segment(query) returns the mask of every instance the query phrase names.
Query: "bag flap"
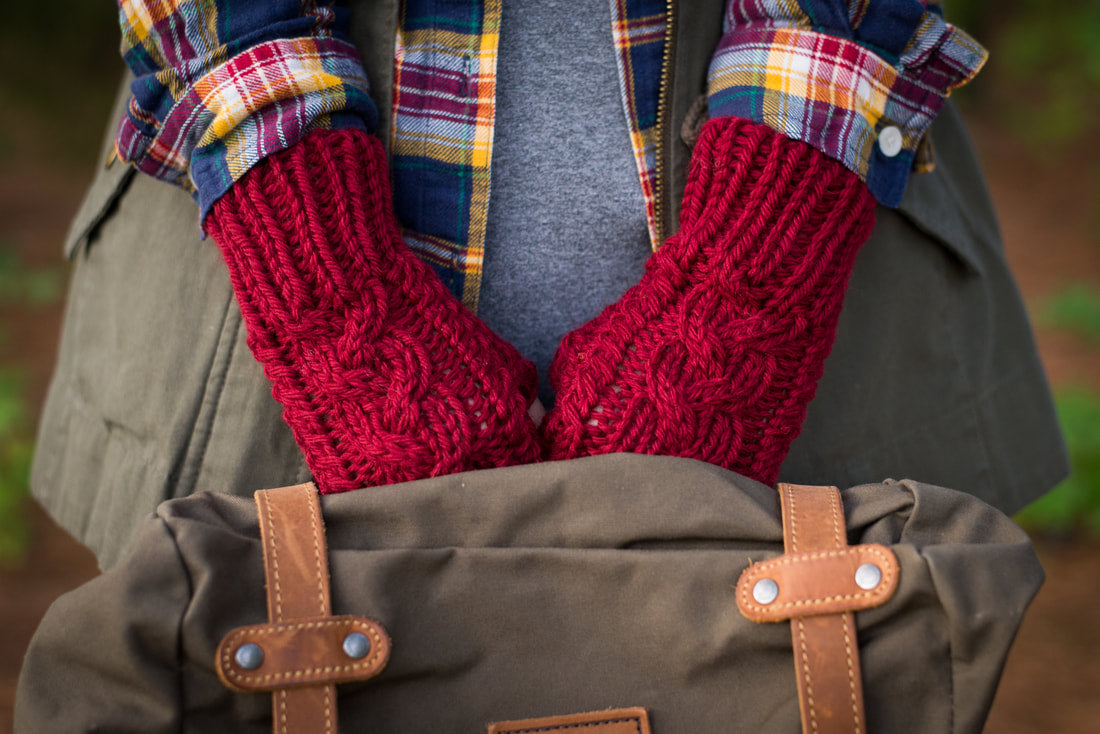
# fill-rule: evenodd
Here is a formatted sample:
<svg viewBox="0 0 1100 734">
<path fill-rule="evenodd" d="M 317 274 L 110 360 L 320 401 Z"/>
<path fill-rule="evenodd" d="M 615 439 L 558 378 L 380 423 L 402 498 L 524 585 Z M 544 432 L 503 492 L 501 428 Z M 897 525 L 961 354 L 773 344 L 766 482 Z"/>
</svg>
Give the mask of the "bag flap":
<svg viewBox="0 0 1100 734">
<path fill-rule="evenodd" d="M 745 731 L 796 731 L 799 719 L 790 631 L 786 625 L 753 624 L 736 613 L 734 582 L 747 565 L 777 556 L 782 547 L 776 490 L 701 462 L 663 457 L 614 455 L 474 472 L 321 498 L 329 549 L 334 612 L 367 615 L 383 624 L 394 640 L 388 668 L 371 681 L 344 684 L 339 703 L 341 719 L 368 722 L 379 732 L 474 730 L 488 723 L 628 706 L 646 706 L 660 734 L 728 730 L 733 720 Z M 106 729 L 101 701 L 153 698 L 146 710 L 169 704 L 247 732 L 271 731 L 270 697 L 229 693 L 212 668 L 215 651 L 226 631 L 265 619 L 264 575 L 256 504 L 238 496 L 199 494 L 161 504 L 126 561 L 51 608 L 27 657 L 35 680 L 66 680 L 65 686 L 23 687 L 22 712 L 65 712 L 67 724 L 89 716 Z M 901 567 L 897 593 L 888 603 L 857 615 L 869 731 L 979 731 L 1020 618 L 1043 576 L 1026 535 L 1002 514 L 968 495 L 907 481 L 853 487 L 843 493 L 849 544 L 882 542 L 895 552 Z M 135 705 L 114 707 L 121 721 L 131 724 Z M 99 661 L 110 661 L 111 675 L 100 674 Z"/>
</svg>

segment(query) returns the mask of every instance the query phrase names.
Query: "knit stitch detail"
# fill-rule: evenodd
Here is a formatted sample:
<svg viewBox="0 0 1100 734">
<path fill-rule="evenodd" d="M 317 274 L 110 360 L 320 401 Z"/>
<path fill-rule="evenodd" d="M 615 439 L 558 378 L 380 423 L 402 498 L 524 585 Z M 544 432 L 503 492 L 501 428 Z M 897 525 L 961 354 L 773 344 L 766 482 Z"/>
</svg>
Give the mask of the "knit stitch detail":
<svg viewBox="0 0 1100 734">
<path fill-rule="evenodd" d="M 564 337 L 549 374 L 559 396 L 543 427 L 552 460 L 619 451 L 689 457 L 732 469 L 769 485 L 775 482 L 782 461 L 799 430 L 833 342 L 844 293 L 858 248 L 868 239 L 874 222 L 874 198 L 855 174 L 803 142 L 788 139 L 759 124 L 731 117 L 708 120 L 694 149 L 679 231 L 651 258 L 641 282 L 591 322 Z"/>
<path fill-rule="evenodd" d="M 223 252 L 248 333 L 248 343 L 268 379 L 322 492 L 337 492 L 477 469 L 538 461 L 542 452 L 527 407 L 535 400 L 535 367 L 469 312 L 445 288 L 437 276 L 404 246 L 394 217 L 386 157 L 380 141 L 358 130 L 315 130 L 296 145 L 262 161 L 216 202 L 205 225 Z"/>
</svg>

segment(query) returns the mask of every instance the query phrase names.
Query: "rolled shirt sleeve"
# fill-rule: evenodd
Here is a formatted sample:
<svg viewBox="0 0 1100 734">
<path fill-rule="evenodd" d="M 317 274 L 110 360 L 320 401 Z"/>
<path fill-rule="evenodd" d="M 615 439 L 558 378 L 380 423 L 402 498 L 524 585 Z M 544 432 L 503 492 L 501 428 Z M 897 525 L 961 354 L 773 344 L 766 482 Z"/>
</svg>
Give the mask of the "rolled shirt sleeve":
<svg viewBox="0 0 1100 734">
<path fill-rule="evenodd" d="M 709 115 L 739 117 L 762 123 L 791 138 L 804 141 L 861 176 L 879 203 L 892 207 L 900 204 L 922 140 L 950 92 L 970 80 L 982 68 L 988 53 L 967 34 L 942 20 L 937 3 L 918 0 L 729 0 L 724 18 L 722 38 L 711 63 L 708 78 Z"/>
<path fill-rule="evenodd" d="M 347 10 L 301 0 L 119 0 L 123 58 L 135 75 L 128 112 L 121 122 L 116 144 L 117 156 L 145 173 L 190 190 L 199 203 L 200 216 L 258 161 L 293 145 L 313 128 L 358 128 L 374 131 L 378 117 L 359 55 L 347 37 Z"/>
</svg>

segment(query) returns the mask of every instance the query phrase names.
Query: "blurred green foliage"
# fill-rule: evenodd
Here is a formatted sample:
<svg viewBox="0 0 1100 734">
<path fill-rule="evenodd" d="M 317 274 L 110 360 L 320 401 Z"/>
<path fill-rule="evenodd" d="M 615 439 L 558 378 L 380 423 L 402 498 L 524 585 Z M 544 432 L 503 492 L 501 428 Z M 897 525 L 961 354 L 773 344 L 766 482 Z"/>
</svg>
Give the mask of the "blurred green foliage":
<svg viewBox="0 0 1100 734">
<path fill-rule="evenodd" d="M 6 71 L 0 78 L 0 165 L 13 156 L 27 129 L 33 129 L 49 142 L 43 153 L 51 158 L 44 165 L 70 164 L 83 170 L 94 162 L 113 95 L 124 67 L 119 56 L 118 7 L 110 2 L 79 0 L 53 0 L 48 3 L 5 3 L 0 30 L 0 66 Z"/>
<path fill-rule="evenodd" d="M 1100 160 L 1094 140 L 1100 133 L 1100 0 L 1054 3 L 1043 0 L 944 0 L 947 19 L 970 32 L 991 51 L 990 63 L 972 87 L 964 88 L 964 102 L 981 114 L 995 111 L 997 117 L 1036 158 L 1055 161 L 1073 143 L 1075 159 L 1092 168 L 1094 190 L 1100 190 Z M 1056 405 L 1072 462 L 1072 475 L 1050 493 L 1017 515 L 1017 520 L 1029 530 L 1044 534 L 1064 536 L 1083 533 L 1100 538 L 1100 393 L 1080 388 L 1056 391 Z M 1035 308 L 1036 322 L 1046 327 L 1067 331 L 1093 342 L 1100 340 L 1100 293 L 1093 287 L 1071 284 Z"/>
<path fill-rule="evenodd" d="M 1083 284 L 1072 284 L 1062 289 L 1045 301 L 1036 311 L 1037 322 L 1042 325 L 1071 332 L 1089 341 L 1100 343 L 1100 289 Z"/>
<path fill-rule="evenodd" d="M 23 393 L 23 380 L 21 375 L 11 370 L 2 370 L 0 374 L 0 566 L 16 566 L 24 557 L 29 539 L 29 531 L 25 519 L 24 504 L 27 500 L 27 484 L 32 452 Z"/>
<path fill-rule="evenodd" d="M 990 62 L 979 78 L 978 86 L 985 90 L 998 90 L 990 104 L 1017 135 L 1041 152 L 1046 145 L 1058 147 L 1099 129 L 1098 110 L 1100 103 L 1100 0 L 1052 3 L 1045 0 L 945 0 L 945 13 L 948 20 L 965 29 L 991 50 Z"/>
<path fill-rule="evenodd" d="M 6 73 L 0 77 L 0 166 L 14 162 L 25 169 L 29 165 L 87 175 L 96 158 L 112 99 L 124 68 L 119 57 L 118 7 L 112 3 L 81 0 L 54 0 L 49 3 L 6 3 L 0 28 L 0 64 Z M 26 552 L 29 534 L 24 510 L 32 451 L 31 419 L 25 396 L 26 374 L 18 368 L 0 366 L 0 565 L 17 565 Z M 64 268 L 29 268 L 15 255 L 17 249 L 0 237 L 0 306 L 35 306 L 54 302 L 61 296 Z M 0 342 L 6 337 L 0 329 Z"/>
<path fill-rule="evenodd" d="M 25 555 L 30 538 L 24 511 L 28 493 L 28 482 L 32 453 L 31 426 L 25 397 L 26 383 L 25 374 L 19 369 L 4 366 L 0 371 L 0 566 L 18 565 Z M 0 240 L 0 306 L 15 304 L 34 306 L 55 302 L 61 297 L 63 268 L 28 268 L 10 246 Z M 6 336 L 0 331 L 0 347 Z"/>
<path fill-rule="evenodd" d="M 57 301 L 61 296 L 63 285 L 63 268 L 26 268 L 14 250 L 0 240 L 0 293 L 3 301 L 14 303 L 18 302 L 33 305 L 43 305 Z M 0 332 L 0 342 L 4 338 Z"/>
<path fill-rule="evenodd" d="M 1072 464 L 1071 475 L 1050 493 L 1026 508 L 1015 518 L 1026 530 L 1042 534 L 1063 537 L 1081 534 L 1100 539 L 1100 394 L 1085 388 L 1059 390 L 1056 395 L 1056 406 Z M 1037 322 L 1047 327 L 1065 331 L 1094 342 L 1100 342 L 1100 293 L 1096 288 L 1081 284 L 1071 284 L 1049 297 L 1035 309 Z"/>
<path fill-rule="evenodd" d="M 1100 395 L 1090 390 L 1076 389 L 1060 391 L 1056 397 L 1056 405 L 1072 462 L 1072 474 L 1052 491 L 1017 514 L 1016 519 L 1020 525 L 1031 532 L 1058 537 L 1087 536 L 1100 539 Z"/>
</svg>

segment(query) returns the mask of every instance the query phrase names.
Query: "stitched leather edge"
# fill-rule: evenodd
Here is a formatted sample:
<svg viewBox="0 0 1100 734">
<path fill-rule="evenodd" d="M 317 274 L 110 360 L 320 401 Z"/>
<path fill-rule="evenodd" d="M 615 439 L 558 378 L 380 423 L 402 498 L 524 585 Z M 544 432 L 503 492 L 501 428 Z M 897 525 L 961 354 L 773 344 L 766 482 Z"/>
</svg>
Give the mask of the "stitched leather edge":
<svg viewBox="0 0 1100 734">
<path fill-rule="evenodd" d="M 487 728 L 487 734 L 536 734 L 540 732 L 550 732 L 572 730 L 583 730 L 584 734 L 600 734 L 604 727 L 625 723 L 635 724 L 637 734 L 650 734 L 648 715 L 646 709 L 640 707 L 624 708 L 594 712 L 491 723 Z"/>
<path fill-rule="evenodd" d="M 236 628 L 228 633 L 218 645 L 216 657 L 218 676 L 226 686 L 239 691 L 272 691 L 283 688 L 366 680 L 379 674 L 388 663 L 392 642 L 383 627 L 373 620 L 349 615 L 291 622 L 260 624 Z M 295 667 L 279 656 L 280 644 L 271 644 L 272 638 L 284 640 L 292 635 L 299 650 L 304 643 L 310 645 L 315 653 L 308 667 Z M 340 641 L 353 631 L 365 634 L 371 641 L 370 655 L 360 660 L 351 661 L 341 648 Z M 264 650 L 264 661 L 258 669 L 251 671 L 241 668 L 234 659 L 235 652 L 242 644 L 255 643 Z"/>
<path fill-rule="evenodd" d="M 875 543 L 836 550 L 784 555 L 747 567 L 737 582 L 737 605 L 742 614 L 753 622 L 778 622 L 796 617 L 864 610 L 880 606 L 891 599 L 898 585 L 900 570 L 896 556 L 891 549 Z M 868 590 L 861 589 L 855 582 L 855 570 L 864 563 L 873 563 L 882 571 L 882 579 L 875 588 Z M 758 581 L 765 578 L 775 580 L 779 587 L 779 597 L 770 604 L 760 604 L 753 598 L 753 588 Z M 815 579 L 815 594 L 798 593 L 799 581 L 805 578 Z"/>
</svg>

